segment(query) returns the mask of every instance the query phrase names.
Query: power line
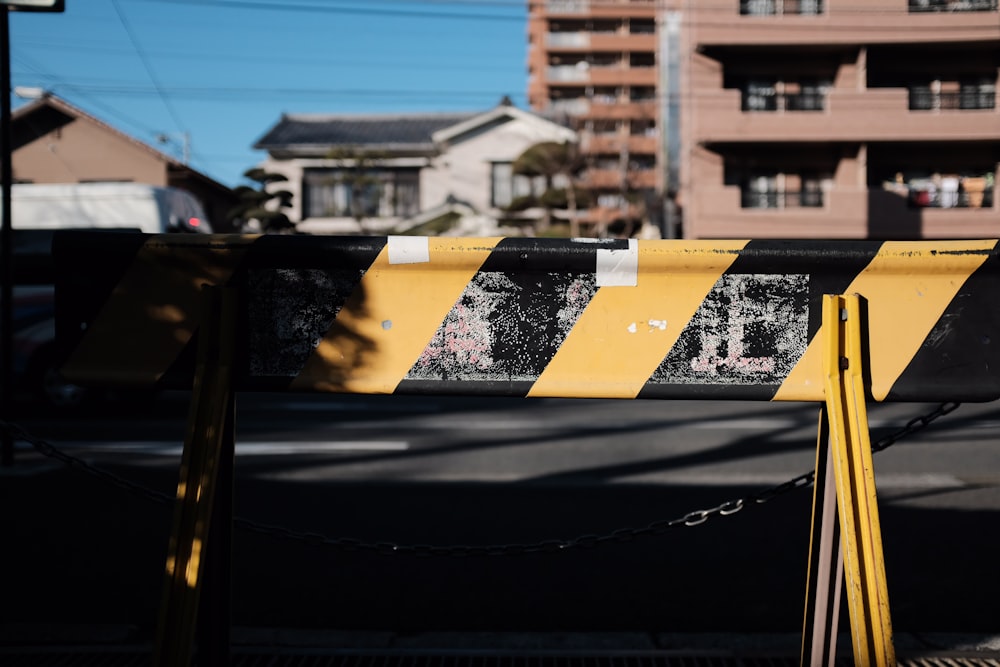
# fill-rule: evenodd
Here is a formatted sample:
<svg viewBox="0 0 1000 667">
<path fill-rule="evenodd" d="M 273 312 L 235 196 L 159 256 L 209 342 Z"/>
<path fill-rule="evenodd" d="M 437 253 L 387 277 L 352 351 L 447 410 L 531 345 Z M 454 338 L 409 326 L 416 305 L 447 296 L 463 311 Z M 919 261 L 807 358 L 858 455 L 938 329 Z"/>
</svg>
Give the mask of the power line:
<svg viewBox="0 0 1000 667">
<path fill-rule="evenodd" d="M 100 109 L 111 116 L 115 117 L 132 127 L 154 136 L 157 130 L 145 126 L 139 121 L 123 114 L 115 107 L 98 100 L 89 97 L 85 90 L 79 90 L 78 95 L 94 107 Z M 38 76 L 47 82 L 46 89 L 55 92 L 57 88 L 72 85 L 53 75 L 47 73 L 22 55 L 14 55 L 13 59 L 21 62 Z M 19 76 L 24 76 L 19 73 L 13 73 Z"/>
<path fill-rule="evenodd" d="M 246 0 L 142 0 L 146 2 L 191 5 L 203 7 L 283 12 L 339 14 L 366 16 L 386 16 L 410 18 L 481 20 L 526 21 L 532 19 L 531 6 L 545 6 L 540 2 L 530 2 L 528 13 L 509 14 L 449 12 L 354 7 Z M 827 19 L 832 14 L 736 15 L 730 20 L 684 18 L 681 25 L 692 27 L 736 27 L 740 29 L 780 31 L 787 27 L 767 21 L 775 16 L 800 18 L 804 20 L 795 24 L 795 30 L 813 30 L 825 32 L 852 31 L 885 31 L 888 27 L 863 22 L 851 25 L 831 24 L 825 20 L 809 23 L 808 18 Z M 890 17 L 931 15 L 937 17 L 938 13 L 910 12 L 905 9 L 894 10 L 866 7 L 862 5 L 846 10 L 841 7 L 835 16 L 862 15 L 880 15 Z M 935 24 L 908 26 L 907 30 L 934 32 L 965 31 L 983 28 L 991 31 L 994 26 L 943 26 Z M 524 8 L 524 3 L 503 3 L 498 1 L 485 3 L 463 2 L 459 0 L 423 0 L 428 4 L 439 4 L 505 6 Z M 694 10 L 675 10 L 687 17 L 692 17 L 704 12 L 724 12 L 731 15 L 732 9 L 728 7 L 700 7 Z M 551 16 L 547 13 L 533 18 L 563 21 L 577 20 L 581 21 L 594 20 L 595 17 L 566 15 Z M 623 8 L 620 3 L 591 1 L 587 3 L 587 8 Z M 669 3 L 644 3 L 641 7 L 650 9 L 652 13 L 673 8 Z M 387 3 L 398 4 L 397 0 L 381 0 Z"/>
<path fill-rule="evenodd" d="M 442 0 L 365 0 L 365 5 L 426 5 L 511 8 L 521 10 L 519 17 L 506 15 L 454 12 L 418 11 L 405 9 L 363 8 L 340 4 L 358 5 L 360 0 L 324 0 L 322 4 L 284 3 L 271 0 L 143 0 L 141 1 L 175 4 L 191 4 L 200 6 L 285 12 L 303 12 L 467 19 L 495 18 L 522 20 L 526 9 L 529 14 L 539 7 L 546 18 L 555 13 L 559 20 L 588 20 L 610 18 L 589 16 L 584 13 L 548 11 L 549 3 L 544 0 Z M 741 19 L 763 19 L 779 16 L 784 17 L 822 18 L 852 14 L 878 14 L 888 16 L 909 15 L 922 15 L 988 13 L 988 10 L 959 12 L 913 12 L 906 6 L 890 9 L 859 4 L 851 6 L 838 5 L 835 12 L 802 13 L 740 14 Z M 676 2 L 665 1 L 647 2 L 628 5 L 612 0 L 580 0 L 579 7 L 586 9 L 648 9 L 652 13 L 663 11 L 674 11 L 685 14 L 716 13 L 732 14 L 732 6 L 728 3 L 711 6 L 701 5 L 694 9 L 686 9 Z"/>
<path fill-rule="evenodd" d="M 389 10 L 373 8 L 343 7 L 339 6 L 268 2 L 255 2 L 248 0 L 145 0 L 149 2 L 156 2 L 174 4 L 196 5 L 202 7 L 209 7 L 289 12 L 311 12 L 315 13 L 390 16 L 413 18 L 448 19 L 506 20 L 522 22 L 526 19 L 522 11 L 516 15 L 491 13 L 487 14 L 455 12 L 400 10 Z"/>
<path fill-rule="evenodd" d="M 113 6 L 122 24 L 132 43 L 134 48 L 165 107 L 179 130 L 184 131 L 184 125 L 181 121 L 175 109 L 163 90 L 153 69 L 130 25 L 120 7 L 119 0 L 111 0 Z"/>
<path fill-rule="evenodd" d="M 430 64 L 417 62 L 411 59 L 404 62 L 394 61 L 371 61 L 351 58 L 333 57 L 328 58 L 308 57 L 297 58 L 245 55 L 233 55 L 204 52 L 194 52 L 187 50 L 183 52 L 174 51 L 168 52 L 145 51 L 147 55 L 163 59 L 205 61 L 209 59 L 215 62 L 226 61 L 266 63 L 282 65 L 310 65 L 327 68 L 332 64 L 382 68 L 426 70 L 432 68 L 438 71 L 452 70 L 457 71 L 510 71 L 510 67 L 474 65 L 465 60 L 461 63 L 451 62 Z M 34 47 L 43 48 L 49 51 L 65 51 L 90 54 L 117 55 L 125 53 L 124 49 L 87 45 L 74 45 L 63 40 L 50 42 L 42 41 L 22 40 L 18 43 L 22 47 Z"/>
<path fill-rule="evenodd" d="M 475 99 L 489 96 L 496 97 L 509 92 L 497 90 L 485 90 L 367 89 L 299 88 L 235 87 L 164 87 L 158 88 L 132 84 L 111 85 L 105 84 L 86 84 L 65 82 L 56 86 L 61 89 L 96 94 L 113 95 L 129 97 L 158 96 L 168 93 L 172 96 L 188 99 L 211 100 L 258 99 L 265 95 L 281 95 L 294 98 L 364 97 L 383 98 L 457 98 Z"/>
</svg>

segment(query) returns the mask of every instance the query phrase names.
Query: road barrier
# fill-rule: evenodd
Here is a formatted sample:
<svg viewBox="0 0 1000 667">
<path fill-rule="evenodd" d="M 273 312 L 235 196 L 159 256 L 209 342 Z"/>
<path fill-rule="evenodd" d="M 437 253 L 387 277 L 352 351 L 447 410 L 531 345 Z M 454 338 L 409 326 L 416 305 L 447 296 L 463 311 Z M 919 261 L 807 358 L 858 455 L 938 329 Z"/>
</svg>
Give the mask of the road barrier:
<svg viewBox="0 0 1000 667">
<path fill-rule="evenodd" d="M 874 401 L 989 401 L 1000 395 L 995 295 L 998 287 L 998 240 L 933 242 L 560 240 L 480 238 L 257 236 L 196 236 L 66 232 L 57 235 L 53 247 L 57 271 L 57 333 L 68 357 L 63 372 L 76 383 L 133 387 L 194 388 L 170 547 L 156 664 L 188 664 L 198 632 L 200 659 L 218 663 L 228 650 L 227 564 L 232 516 L 233 396 L 236 391 L 475 394 L 534 397 L 708 399 L 810 401 L 822 403 L 802 661 L 817 665 L 832 661 L 841 578 L 848 599 L 855 664 L 889 666 L 895 661 L 865 404 Z"/>
</svg>

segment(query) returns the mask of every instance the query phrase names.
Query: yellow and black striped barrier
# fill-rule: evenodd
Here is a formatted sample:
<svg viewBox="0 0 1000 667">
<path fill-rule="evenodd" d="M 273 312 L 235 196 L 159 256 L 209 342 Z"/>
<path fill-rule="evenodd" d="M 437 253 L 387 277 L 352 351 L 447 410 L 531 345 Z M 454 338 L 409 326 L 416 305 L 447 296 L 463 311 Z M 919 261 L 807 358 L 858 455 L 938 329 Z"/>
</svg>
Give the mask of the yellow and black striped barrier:
<svg viewBox="0 0 1000 667">
<path fill-rule="evenodd" d="M 1000 256 L 997 239 L 937 242 L 560 240 L 489 238 L 256 236 L 199 236 L 64 232 L 55 236 L 57 338 L 70 354 L 62 372 L 71 380 L 86 384 L 197 389 L 178 492 L 178 516 L 171 542 L 157 665 L 185 664 L 189 659 L 210 517 L 216 514 L 217 478 L 229 479 L 235 391 L 476 394 L 533 397 L 707 399 L 813 401 L 822 404 L 802 664 L 829 664 L 833 655 L 841 578 L 848 598 L 855 664 L 887 667 L 895 663 L 865 401 L 989 401 L 1000 397 L 1000 332 L 995 297 L 1000 291 Z M 227 288 L 224 315 L 203 306 L 217 288 Z M 225 647 L 214 646 L 213 659 L 224 660 Z M 228 538 L 210 553 L 227 550 Z"/>
<path fill-rule="evenodd" d="M 1000 397 L 1000 343 L 993 299 L 999 275 L 997 240 L 937 242 L 745 241 L 584 241 L 528 239 L 369 238 L 292 236 L 157 236 L 69 233 L 54 243 L 60 271 L 57 302 L 60 337 L 74 350 L 64 374 L 85 383 L 191 387 L 201 285 L 231 285 L 240 289 L 240 317 L 234 381 L 237 390 L 285 390 L 372 393 L 468 393 L 535 397 L 682 398 L 796 401 L 824 401 L 823 351 L 818 339 L 824 294 L 860 294 L 867 300 L 868 393 L 874 401 L 989 400 Z"/>
</svg>

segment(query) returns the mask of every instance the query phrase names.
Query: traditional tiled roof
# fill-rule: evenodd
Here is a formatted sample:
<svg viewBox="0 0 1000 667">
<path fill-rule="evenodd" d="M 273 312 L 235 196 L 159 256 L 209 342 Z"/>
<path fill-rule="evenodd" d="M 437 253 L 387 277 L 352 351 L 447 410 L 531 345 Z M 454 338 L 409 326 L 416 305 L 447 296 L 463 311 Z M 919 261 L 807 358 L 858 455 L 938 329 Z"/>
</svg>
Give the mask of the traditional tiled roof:
<svg viewBox="0 0 1000 667">
<path fill-rule="evenodd" d="M 309 146 L 368 146 L 429 148 L 433 146 L 432 135 L 439 130 L 464 122 L 478 115 L 471 113 L 440 113 L 393 115 L 283 115 L 277 124 L 264 134 L 254 145 L 254 149 L 275 150 Z"/>
</svg>

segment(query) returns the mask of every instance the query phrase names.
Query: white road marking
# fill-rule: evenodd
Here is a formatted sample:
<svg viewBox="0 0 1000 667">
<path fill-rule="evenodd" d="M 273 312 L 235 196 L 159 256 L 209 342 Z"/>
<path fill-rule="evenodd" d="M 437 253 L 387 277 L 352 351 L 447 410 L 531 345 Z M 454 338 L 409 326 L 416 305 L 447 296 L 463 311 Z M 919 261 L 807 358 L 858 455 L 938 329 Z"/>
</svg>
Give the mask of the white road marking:
<svg viewBox="0 0 1000 667">
<path fill-rule="evenodd" d="M 407 451 L 411 445 L 405 441 L 276 441 L 272 442 L 236 442 L 236 457 L 271 455 L 283 455 L 370 452 L 388 452 Z M 63 442 L 59 444 L 59 449 L 85 449 L 91 452 L 144 454 L 154 456 L 179 457 L 182 453 L 182 444 L 174 441 L 124 441 L 99 443 L 89 442 Z"/>
</svg>

